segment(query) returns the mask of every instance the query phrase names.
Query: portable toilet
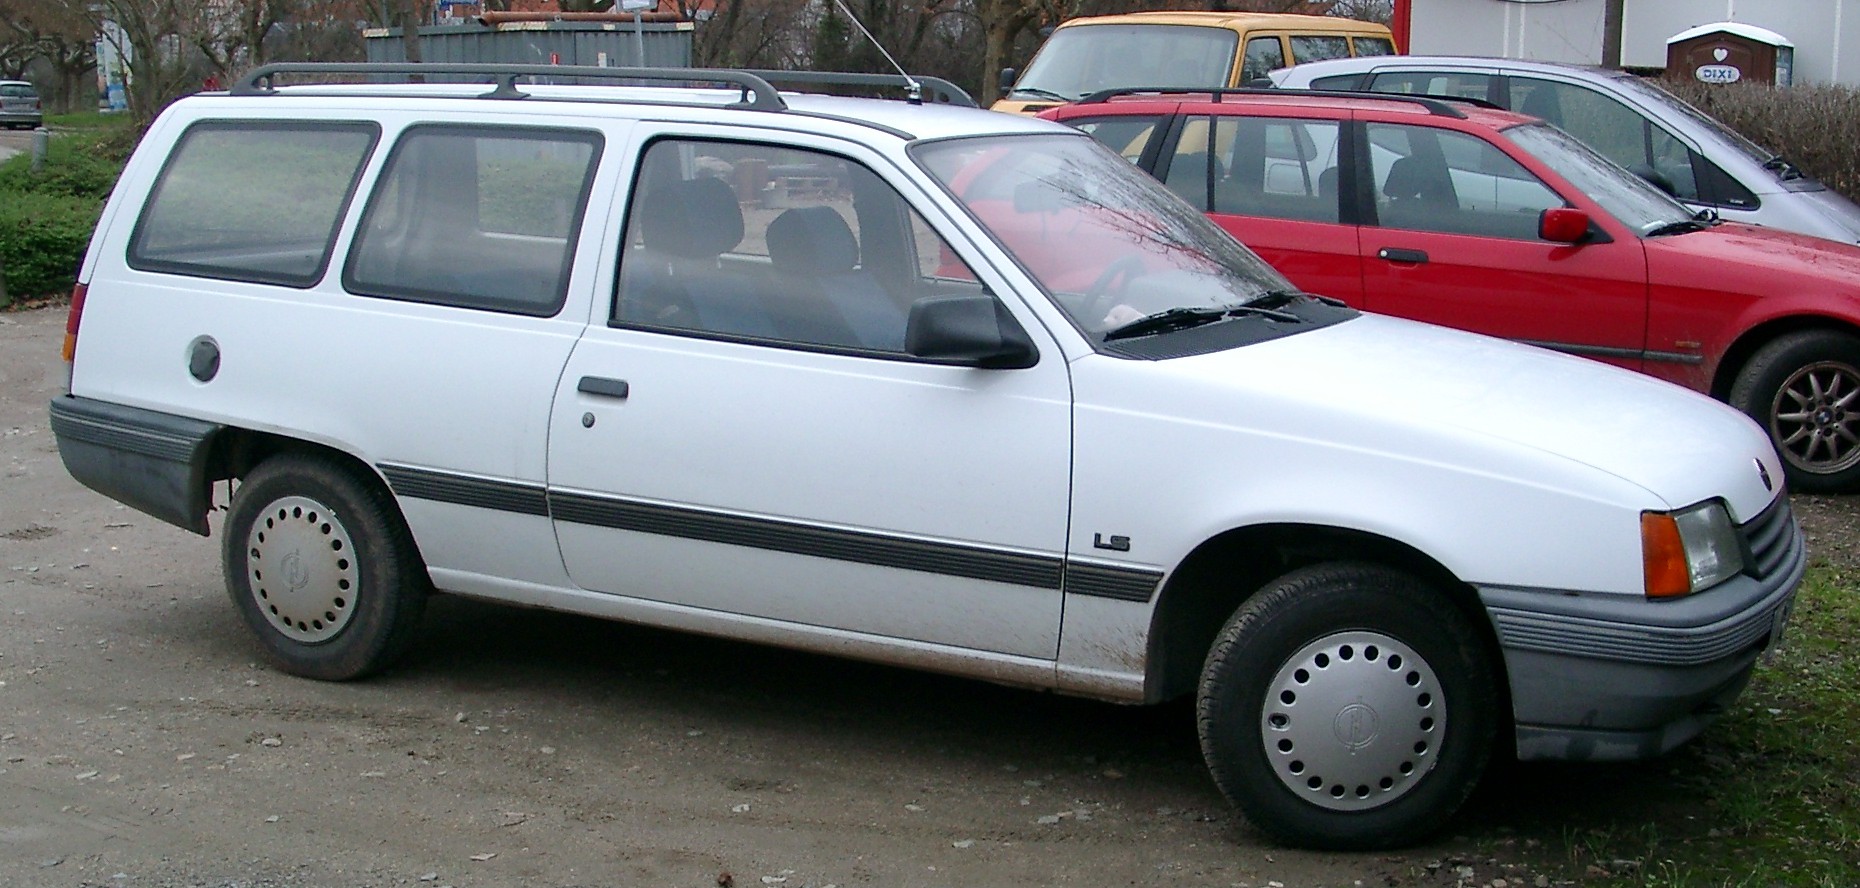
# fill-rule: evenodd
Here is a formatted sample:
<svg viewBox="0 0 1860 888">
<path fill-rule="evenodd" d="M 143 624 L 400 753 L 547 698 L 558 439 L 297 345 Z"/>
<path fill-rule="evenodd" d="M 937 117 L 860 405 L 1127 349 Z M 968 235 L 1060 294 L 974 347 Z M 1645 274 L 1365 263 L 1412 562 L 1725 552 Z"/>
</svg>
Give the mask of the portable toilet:
<svg viewBox="0 0 1860 888">
<path fill-rule="evenodd" d="M 1693 78 L 1702 82 L 1719 84 L 1749 81 L 1787 86 L 1792 83 L 1794 44 L 1777 32 L 1747 24 L 1727 21 L 1698 26 L 1675 35 L 1667 39 L 1667 77 Z"/>
</svg>

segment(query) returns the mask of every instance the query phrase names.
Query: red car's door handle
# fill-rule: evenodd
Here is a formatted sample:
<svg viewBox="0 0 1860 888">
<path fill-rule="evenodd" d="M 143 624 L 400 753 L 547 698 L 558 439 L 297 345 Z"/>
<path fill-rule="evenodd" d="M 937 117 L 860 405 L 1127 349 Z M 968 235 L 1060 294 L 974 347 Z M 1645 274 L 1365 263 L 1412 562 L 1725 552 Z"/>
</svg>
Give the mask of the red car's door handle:
<svg viewBox="0 0 1860 888">
<path fill-rule="evenodd" d="M 1397 263 L 1422 264 L 1429 262 L 1428 253 L 1420 250 L 1384 247 L 1377 252 L 1378 258 Z"/>
</svg>

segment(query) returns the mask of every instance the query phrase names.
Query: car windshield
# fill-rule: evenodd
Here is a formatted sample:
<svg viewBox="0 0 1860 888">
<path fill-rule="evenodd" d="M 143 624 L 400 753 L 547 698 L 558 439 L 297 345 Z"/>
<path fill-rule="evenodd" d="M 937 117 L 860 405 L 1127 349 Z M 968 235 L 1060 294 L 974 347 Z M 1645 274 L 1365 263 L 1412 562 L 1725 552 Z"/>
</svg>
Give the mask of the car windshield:
<svg viewBox="0 0 1860 888">
<path fill-rule="evenodd" d="M 1691 220 L 1695 212 L 1644 180 L 1597 153 L 1568 133 L 1547 124 L 1533 123 L 1510 128 L 1506 132 L 1513 142 L 1540 160 L 1601 206 L 1619 221 L 1643 235 Z"/>
<path fill-rule="evenodd" d="M 917 160 L 1039 284 L 1083 331 L 1097 335 L 1136 319 L 1179 308 L 1202 309 L 1239 305 L 1262 296 L 1295 289 L 1284 277 L 1216 226 L 1200 212 L 1089 136 L 1055 134 L 969 138 L 924 143 L 913 150 Z"/>
<path fill-rule="evenodd" d="M 1092 25 L 1056 29 L 1017 82 L 1012 92 L 1071 101 L 1105 89 L 1129 87 L 1225 87 L 1233 67 L 1238 40 L 1236 33 L 1223 28 L 1155 24 L 1146 25 Z"/>
</svg>

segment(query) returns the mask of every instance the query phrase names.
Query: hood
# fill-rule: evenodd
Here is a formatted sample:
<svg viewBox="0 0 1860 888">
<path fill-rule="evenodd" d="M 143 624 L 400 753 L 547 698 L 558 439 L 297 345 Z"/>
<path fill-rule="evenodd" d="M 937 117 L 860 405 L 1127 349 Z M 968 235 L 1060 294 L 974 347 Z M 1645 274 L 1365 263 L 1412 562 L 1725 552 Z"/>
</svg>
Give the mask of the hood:
<svg viewBox="0 0 1860 888">
<path fill-rule="evenodd" d="M 1406 459 L 1458 465 L 1466 472 L 1510 478 L 1534 486 L 1565 486 L 1595 497 L 1619 497 L 1623 482 L 1652 495 L 1640 508 L 1679 508 L 1718 496 L 1727 500 L 1737 521 L 1749 520 L 1774 500 L 1777 492 L 1765 486 L 1757 462 L 1778 486 L 1784 470 L 1763 431 L 1742 413 L 1689 390 L 1602 363 L 1431 325 L 1368 314 L 1354 320 L 1260 344 L 1161 363 L 1202 383 L 1237 390 L 1220 401 L 1243 406 L 1245 415 L 1232 417 L 1234 425 L 1287 427 L 1314 441 L 1339 441 Z"/>
<path fill-rule="evenodd" d="M 1726 222 L 1704 230 L 1645 239 L 1655 286 L 1698 288 L 1702 285 L 1711 289 L 1761 296 L 1787 294 L 1801 285 L 1817 298 L 1860 294 L 1860 246 L 1772 228 Z"/>
</svg>

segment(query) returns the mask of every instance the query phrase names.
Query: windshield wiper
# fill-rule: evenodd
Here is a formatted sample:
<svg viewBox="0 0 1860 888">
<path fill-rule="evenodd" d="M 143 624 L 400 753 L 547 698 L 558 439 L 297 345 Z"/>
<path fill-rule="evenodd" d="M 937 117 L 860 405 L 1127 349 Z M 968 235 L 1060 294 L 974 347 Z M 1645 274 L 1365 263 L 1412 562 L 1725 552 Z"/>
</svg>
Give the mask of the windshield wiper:
<svg viewBox="0 0 1860 888">
<path fill-rule="evenodd" d="M 1106 342 L 1163 332 L 1200 326 L 1242 315 L 1255 316 L 1281 322 L 1301 323 L 1304 319 L 1292 313 L 1251 305 L 1250 304 L 1210 307 L 1175 307 L 1140 318 L 1115 328 L 1103 335 Z"/>
<path fill-rule="evenodd" d="M 1702 208 L 1686 220 L 1666 223 L 1658 226 L 1645 233 L 1646 237 L 1657 237 L 1703 230 L 1720 224 L 1721 220 L 1716 210 L 1711 208 Z"/>
<path fill-rule="evenodd" d="M 1073 98 L 1048 90 L 1036 87 L 1017 86 L 1010 90 L 1010 94 L 1029 94 L 1039 97 L 1064 102 L 1072 102 Z"/>
<path fill-rule="evenodd" d="M 1780 154 L 1775 154 L 1762 163 L 1762 168 L 1776 173 L 1779 179 L 1785 181 L 1804 177 L 1799 169 Z"/>
</svg>

